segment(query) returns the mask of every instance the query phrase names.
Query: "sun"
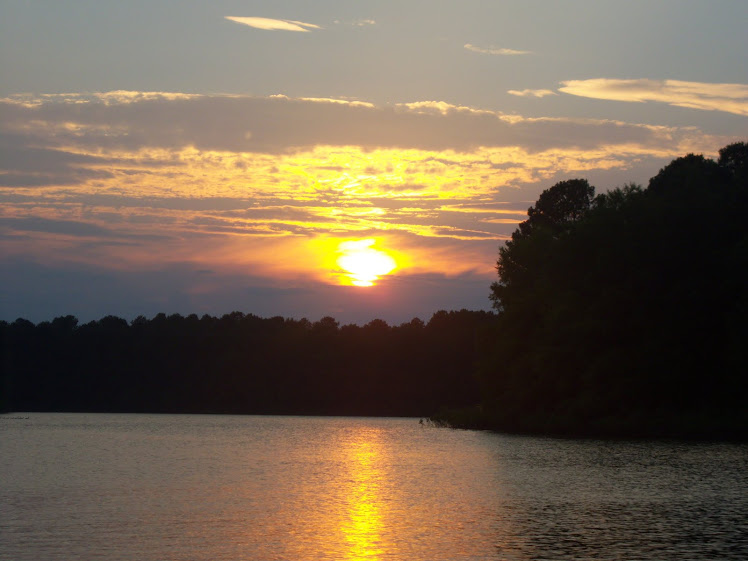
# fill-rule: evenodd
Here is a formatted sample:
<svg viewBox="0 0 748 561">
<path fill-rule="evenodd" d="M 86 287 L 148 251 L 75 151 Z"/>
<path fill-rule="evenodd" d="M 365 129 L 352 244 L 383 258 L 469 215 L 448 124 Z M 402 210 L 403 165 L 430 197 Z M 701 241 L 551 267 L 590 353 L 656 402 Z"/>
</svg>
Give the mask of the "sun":
<svg viewBox="0 0 748 561">
<path fill-rule="evenodd" d="M 387 253 L 372 247 L 375 243 L 374 239 L 340 242 L 337 250 L 340 255 L 336 261 L 339 267 L 345 271 L 350 283 L 355 286 L 367 287 L 373 286 L 380 277 L 393 271 L 397 266 L 396 260 Z"/>
</svg>

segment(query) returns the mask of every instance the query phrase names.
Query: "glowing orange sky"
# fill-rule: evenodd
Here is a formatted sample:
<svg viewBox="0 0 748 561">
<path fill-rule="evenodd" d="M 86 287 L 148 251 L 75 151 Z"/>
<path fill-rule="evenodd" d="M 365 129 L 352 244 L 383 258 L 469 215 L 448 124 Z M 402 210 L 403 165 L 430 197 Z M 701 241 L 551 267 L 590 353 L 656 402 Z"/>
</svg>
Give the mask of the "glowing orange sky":
<svg viewBox="0 0 748 561">
<path fill-rule="evenodd" d="M 70 312 L 89 319 L 105 315 L 241 311 L 292 316 L 337 314 L 343 321 L 365 321 L 379 315 L 394 322 L 458 307 L 487 308 L 498 246 L 509 237 L 542 190 L 563 179 L 585 177 L 601 191 L 632 181 L 644 182 L 671 159 L 692 152 L 714 156 L 719 148 L 748 134 L 748 89 L 744 53 L 743 4 L 678 10 L 675 0 L 663 0 L 656 10 L 644 4 L 570 2 L 563 7 L 544 5 L 545 19 L 530 2 L 477 3 L 471 8 L 435 0 L 428 11 L 407 3 L 377 2 L 254 3 L 247 14 L 221 0 L 205 5 L 164 0 L 159 10 L 103 3 L 94 10 L 75 0 L 66 4 L 4 3 L 0 10 L 0 281 L 7 294 L 0 302 L 0 320 L 26 316 L 39 320 Z M 366 243 L 394 259 L 393 270 L 376 274 L 341 258 L 341 243 Z M 684 18 L 703 31 L 687 38 L 673 19 Z M 627 25 L 640 30 L 632 42 Z"/>
</svg>

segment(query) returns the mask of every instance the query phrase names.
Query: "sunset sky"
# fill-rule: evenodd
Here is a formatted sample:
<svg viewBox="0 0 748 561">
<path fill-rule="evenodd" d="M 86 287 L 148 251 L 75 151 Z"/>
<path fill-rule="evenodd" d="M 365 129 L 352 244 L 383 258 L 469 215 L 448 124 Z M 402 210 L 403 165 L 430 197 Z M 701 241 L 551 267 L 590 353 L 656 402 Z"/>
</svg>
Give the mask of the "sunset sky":
<svg viewBox="0 0 748 561">
<path fill-rule="evenodd" d="M 487 309 L 497 252 L 542 190 L 563 179 L 586 177 L 600 192 L 632 181 L 644 183 L 672 159 L 694 151 L 715 158 L 720 147 L 748 139 L 748 3 L 743 0 L 569 1 L 344 1 L 40 0 L 0 2 L 0 319 L 41 321 L 72 313 L 84 322 L 111 314 L 130 319 L 164 313 L 221 315 L 232 311 L 315 320 L 330 314 L 343 323 L 365 323 L 377 317 L 396 324 L 443 309 Z M 682 239 L 700 235 L 697 221 Z"/>
</svg>

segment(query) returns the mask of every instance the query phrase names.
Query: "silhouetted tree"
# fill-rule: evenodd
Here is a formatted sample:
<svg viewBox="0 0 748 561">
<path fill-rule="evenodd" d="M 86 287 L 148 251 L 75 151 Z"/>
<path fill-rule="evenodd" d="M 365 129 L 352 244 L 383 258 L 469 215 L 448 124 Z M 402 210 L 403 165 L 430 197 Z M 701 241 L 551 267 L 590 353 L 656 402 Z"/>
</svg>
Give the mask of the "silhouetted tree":
<svg viewBox="0 0 748 561">
<path fill-rule="evenodd" d="M 529 233 L 534 229 L 540 227 L 550 228 L 557 231 L 566 229 L 569 224 L 575 222 L 584 217 L 591 205 L 594 197 L 594 188 L 584 179 L 573 179 L 559 182 L 541 193 L 536 204 L 528 209 L 528 220 L 519 227 L 521 233 Z"/>
<path fill-rule="evenodd" d="M 581 219 L 590 208 L 594 194 L 594 189 L 585 179 L 574 179 L 560 182 L 542 192 L 536 204 L 528 209 L 528 219 L 520 224 L 508 242 L 499 248 L 499 258 L 497 262 L 499 280 L 491 285 L 491 299 L 496 310 L 503 310 L 507 302 L 512 302 L 521 297 L 517 294 L 512 295 L 515 288 L 519 288 L 520 294 L 528 292 L 528 287 L 532 286 L 542 290 L 544 279 L 536 275 L 543 270 L 542 264 L 552 257 L 551 253 L 555 240 L 567 233 L 574 223 Z"/>
<path fill-rule="evenodd" d="M 748 143 L 744 142 L 739 142 L 728 145 L 720 150 L 718 164 L 725 169 L 737 186 L 744 188 L 748 188 Z"/>
<path fill-rule="evenodd" d="M 748 187 L 744 179 L 746 144 L 740 143 L 722 149 L 719 162 L 691 154 L 670 163 L 651 179 L 646 190 L 632 184 L 591 198 L 594 190 L 581 180 L 561 182 L 544 192 L 507 244 L 499 250 L 497 266 L 500 278 L 491 288 L 491 298 L 499 313 L 494 332 L 484 350 L 480 370 L 485 415 L 481 422 L 489 426 L 532 431 L 664 434 L 748 434 L 748 403 L 746 346 L 735 342 L 748 340 L 746 294 L 748 283 Z"/>
</svg>

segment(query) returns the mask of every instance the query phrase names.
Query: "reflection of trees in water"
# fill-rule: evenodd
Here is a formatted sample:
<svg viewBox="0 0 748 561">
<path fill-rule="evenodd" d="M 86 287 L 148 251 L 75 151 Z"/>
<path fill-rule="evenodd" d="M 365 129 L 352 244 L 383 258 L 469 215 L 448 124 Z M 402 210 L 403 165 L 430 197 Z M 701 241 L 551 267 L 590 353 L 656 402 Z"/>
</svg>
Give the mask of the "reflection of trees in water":
<svg viewBox="0 0 748 561">
<path fill-rule="evenodd" d="M 630 559 L 743 559 L 748 548 L 743 521 L 748 511 L 744 465 L 745 449 L 740 444 L 684 444 L 662 441 L 639 442 L 532 439 L 522 437 L 509 444 L 525 443 L 521 455 L 500 454 L 501 476 L 507 487 L 497 511 L 497 551 L 507 559 L 586 559 L 607 560 Z"/>
</svg>

